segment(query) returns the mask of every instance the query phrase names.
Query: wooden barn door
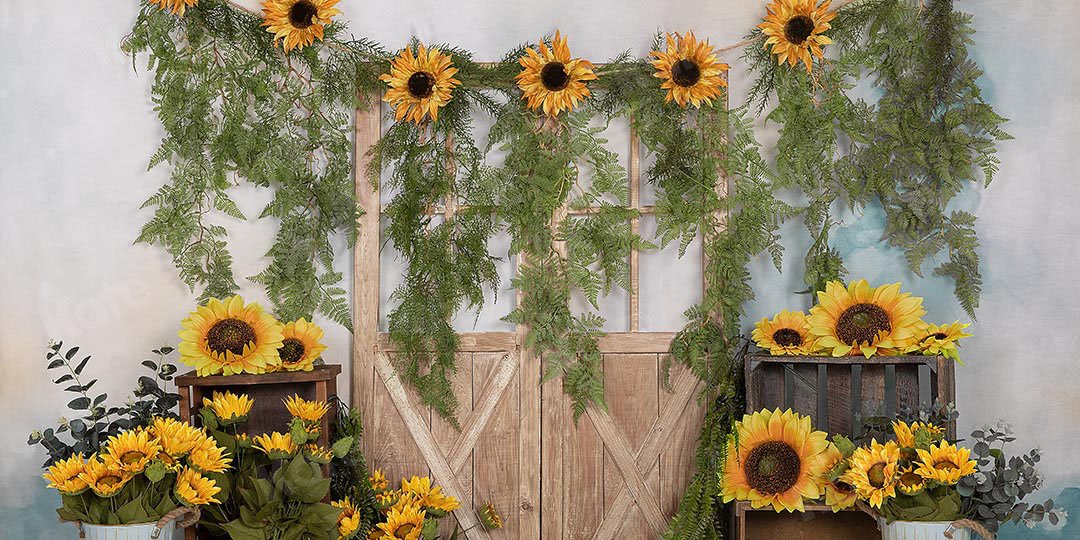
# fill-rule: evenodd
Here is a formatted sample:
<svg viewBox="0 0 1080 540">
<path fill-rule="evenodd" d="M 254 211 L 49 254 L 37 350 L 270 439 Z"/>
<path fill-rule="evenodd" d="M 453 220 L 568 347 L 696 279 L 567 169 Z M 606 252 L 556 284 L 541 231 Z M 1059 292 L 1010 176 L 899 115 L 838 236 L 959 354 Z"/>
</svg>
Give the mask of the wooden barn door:
<svg viewBox="0 0 1080 540">
<path fill-rule="evenodd" d="M 420 402 L 411 388 L 406 388 L 389 360 L 394 351 L 386 333 L 380 332 L 380 196 L 365 176 L 367 150 L 381 137 L 381 109 L 356 112 L 356 195 L 366 214 L 362 217 L 354 267 L 355 326 L 351 389 L 353 404 L 362 412 L 365 426 L 364 450 L 372 467 L 382 469 L 393 484 L 408 474 L 429 474 L 463 505 L 453 514 L 468 539 L 657 539 L 674 513 L 692 473 L 697 437 L 704 412 L 696 397 L 701 383 L 692 373 L 678 366 L 671 369 L 671 389 L 663 387 L 661 366 L 675 332 L 640 332 L 638 322 L 649 314 L 648 306 L 641 306 L 638 293 L 640 265 L 635 251 L 630 260 L 632 291 L 629 295 L 626 332 L 609 332 L 599 343 L 604 359 L 606 411 L 592 406 L 575 424 L 570 403 L 558 379 L 540 385 L 543 361 L 521 348 L 527 328 L 518 326 L 514 332 L 461 333 L 455 387 L 461 403 L 458 414 L 462 429 L 458 431 Z M 630 205 L 646 217 L 654 208 L 641 204 L 640 144 L 631 132 L 627 167 L 630 186 Z M 491 503 L 503 518 L 504 528 L 488 532 L 478 523 L 477 510 Z M 640 227 L 637 218 L 630 223 L 636 233 Z M 453 213 L 452 200 L 444 212 Z"/>
</svg>

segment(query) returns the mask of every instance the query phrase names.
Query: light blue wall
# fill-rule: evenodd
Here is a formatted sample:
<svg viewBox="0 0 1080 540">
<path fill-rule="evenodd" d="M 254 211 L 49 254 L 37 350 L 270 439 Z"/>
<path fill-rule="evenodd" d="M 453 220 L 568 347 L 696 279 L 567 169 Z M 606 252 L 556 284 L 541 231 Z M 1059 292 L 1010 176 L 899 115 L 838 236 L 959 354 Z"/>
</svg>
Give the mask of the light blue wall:
<svg viewBox="0 0 1080 540">
<path fill-rule="evenodd" d="M 58 501 L 39 478 L 40 450 L 25 446 L 26 433 L 63 415 L 61 393 L 50 384 L 41 361 L 46 340 L 61 335 L 91 350 L 102 389 L 119 399 L 128 394 L 144 352 L 175 339 L 176 326 L 193 301 L 160 249 L 130 244 L 147 215 L 136 208 L 168 176 L 162 168 L 146 173 L 145 164 L 162 134 L 148 98 L 149 75 L 134 73 L 117 46 L 135 16 L 134 1 L 79 2 L 0 0 L 0 169 L 0 412 L 0 540 L 73 539 L 72 529 L 57 524 L 53 510 Z M 1003 166 L 996 185 L 967 195 L 959 204 L 978 213 L 985 281 L 982 310 L 963 351 L 968 365 L 957 372 L 962 431 L 1006 417 L 1026 443 L 1044 449 L 1045 497 L 1054 496 L 1080 520 L 1080 490 L 1080 462 L 1073 457 L 1080 435 L 1080 278 L 1074 269 L 1080 261 L 1080 181 L 1080 75 L 1074 51 L 1080 50 L 1080 3 L 1069 0 L 962 0 L 957 7 L 975 14 L 975 58 L 988 72 L 983 82 L 987 98 L 1011 120 L 1006 129 L 1018 138 L 1001 146 Z M 340 5 L 354 32 L 393 46 L 413 36 L 459 44 L 491 59 L 519 43 L 561 27 L 576 52 L 593 59 L 608 58 L 637 43 L 634 53 L 645 54 L 654 30 L 692 28 L 718 45 L 736 42 L 761 16 L 764 0 L 634 1 L 457 2 L 448 11 L 444 0 L 389 2 L 345 0 Z M 901 254 L 881 243 L 881 210 L 873 207 L 838 215 L 845 223 L 833 235 L 853 275 L 879 283 L 896 281 L 925 298 L 929 319 L 944 321 L 966 318 L 952 298 L 951 284 L 939 278 L 916 279 L 904 268 Z M 749 322 L 785 307 L 806 307 L 806 299 L 791 293 L 802 288 L 800 264 L 807 236 L 795 222 L 783 231 L 789 255 L 781 276 L 764 260 L 754 262 L 757 303 L 747 307 Z M 257 273 L 274 232 L 269 223 L 230 224 L 239 276 Z M 1080 539 L 1080 522 L 1059 531 L 1008 529 L 1002 539 Z M 328 324 L 329 361 L 347 364 L 350 342 L 347 333 Z M 236 197 L 248 215 L 257 214 L 269 194 L 243 186 Z M 731 58 L 733 101 L 739 101 L 749 84 L 737 61 Z M 675 306 L 663 326 L 678 327 L 682 306 Z M 761 141 L 775 140 L 775 131 L 762 126 Z M 247 287 L 245 295 L 258 299 L 257 290 Z"/>
</svg>

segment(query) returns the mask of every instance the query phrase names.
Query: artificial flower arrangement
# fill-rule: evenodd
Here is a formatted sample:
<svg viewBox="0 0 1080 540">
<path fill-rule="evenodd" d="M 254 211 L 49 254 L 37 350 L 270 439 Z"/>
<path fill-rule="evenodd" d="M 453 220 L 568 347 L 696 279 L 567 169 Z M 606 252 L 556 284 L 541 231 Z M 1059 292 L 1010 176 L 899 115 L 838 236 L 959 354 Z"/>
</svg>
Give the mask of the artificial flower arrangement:
<svg viewBox="0 0 1080 540">
<path fill-rule="evenodd" d="M 1019 456 L 1005 457 L 1004 445 L 1015 440 L 1005 428 L 973 431 L 971 449 L 945 439 L 945 429 L 932 423 L 895 421 L 892 425 L 894 439 L 857 446 L 844 436 L 834 436 L 830 442 L 827 433 L 814 430 L 809 417 L 778 409 L 745 415 L 727 442 L 721 492 L 724 502 L 747 501 L 755 508 L 772 507 L 775 511 L 804 512 L 804 502 L 822 501 L 836 512 L 856 506 L 882 519 L 886 526 L 905 522 L 932 523 L 944 529 L 955 524 L 993 535 L 1002 523 L 1022 521 L 1031 525 L 1045 518 L 1055 525 L 1066 515 L 1050 501 L 1031 505 L 1021 501 L 1041 486 L 1041 479 L 1034 465 L 1041 459 L 1037 449 Z"/>
<path fill-rule="evenodd" d="M 924 322 L 923 299 L 900 290 L 900 283 L 871 287 L 866 280 L 858 280 L 846 286 L 840 281 L 828 282 L 824 291 L 817 292 L 817 303 L 808 313 L 784 310 L 771 319 L 764 318 L 756 323 L 751 337 L 759 347 L 774 355 L 830 355 L 836 357 L 852 355 L 875 356 L 917 355 L 942 356 L 960 362 L 958 340 L 972 336 L 964 331 L 971 325 L 958 322 L 940 325 Z"/>
<path fill-rule="evenodd" d="M 212 298 L 182 321 L 182 328 L 178 333 L 181 341 L 178 347 L 184 364 L 194 367 L 198 376 L 268 373 L 278 371 L 312 371 L 326 346 L 320 342 L 325 334 L 321 328 L 303 318 L 283 324 L 268 313 L 257 303 L 246 304 L 240 296 L 234 296 L 223 300 Z"/>
<path fill-rule="evenodd" d="M 221 490 L 213 476 L 228 470 L 231 460 L 223 448 L 203 430 L 195 428 L 171 418 L 157 417 L 148 428 L 140 427 L 124 431 L 108 439 L 99 452 L 86 458 L 79 452 L 52 465 L 43 476 L 49 482 L 48 486 L 60 492 L 63 506 L 57 510 L 60 518 L 67 521 L 99 525 L 115 525 L 153 523 L 180 507 L 198 508 L 218 501 L 215 497 Z"/>
<path fill-rule="evenodd" d="M 234 540 L 246 540 L 254 538 L 298 538 L 344 540 L 355 538 L 362 532 L 359 507 L 348 499 L 324 503 L 330 492 L 330 479 L 324 475 L 323 466 L 348 453 L 354 441 L 351 437 L 340 438 L 330 449 L 316 444 L 320 435 L 322 419 L 331 408 L 326 402 L 306 400 L 297 395 L 285 399 L 283 404 L 292 417 L 287 433 L 275 432 L 251 436 L 242 429 L 255 402 L 249 396 L 215 392 L 211 399 L 205 399 L 200 413 L 203 424 L 211 435 L 234 456 L 234 468 L 226 474 L 222 483 L 227 487 L 213 504 L 206 508 L 200 524 L 212 534 L 226 535 Z"/>
</svg>

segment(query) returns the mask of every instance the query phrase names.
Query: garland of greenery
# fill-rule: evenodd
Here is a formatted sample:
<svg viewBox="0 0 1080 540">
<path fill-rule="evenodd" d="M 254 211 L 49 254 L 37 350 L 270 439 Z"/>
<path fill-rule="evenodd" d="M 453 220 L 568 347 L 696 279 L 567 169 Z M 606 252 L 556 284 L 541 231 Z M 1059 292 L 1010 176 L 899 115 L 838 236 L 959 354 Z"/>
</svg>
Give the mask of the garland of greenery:
<svg viewBox="0 0 1080 540">
<path fill-rule="evenodd" d="M 980 282 L 973 215 L 947 208 L 967 182 L 990 181 L 996 171 L 995 143 L 1009 137 L 998 127 L 1004 122 L 980 96 L 976 80 L 981 73 L 966 54 L 970 17 L 953 12 L 950 0 L 931 0 L 924 9 L 899 0 L 858 0 L 839 9 L 830 34 L 838 53 L 807 71 L 775 63 L 759 30 L 748 36 L 744 58 L 757 75 L 747 106 L 728 111 L 718 101 L 687 108 L 665 102 L 650 62 L 623 55 L 599 69 L 592 96 L 574 111 L 549 118 L 526 107 L 514 82 L 523 46 L 493 65 L 480 65 L 466 52 L 445 46 L 460 81 L 434 121 L 396 121 L 371 153 L 370 179 L 389 169 L 386 235 L 406 261 L 405 281 L 391 296 L 398 303 L 388 318 L 399 369 L 428 405 L 452 420 L 457 403 L 450 384 L 459 339 L 448 321 L 462 309 L 482 305 L 485 287 L 497 289 L 496 260 L 487 250 L 490 237 L 505 226 L 520 264 L 512 284 L 522 299 L 506 320 L 529 327 L 525 346 L 546 360 L 545 380 L 561 375 L 577 416 L 590 404 L 603 405 L 602 361 L 597 342 L 604 321 L 594 310 L 576 316 L 570 309 L 571 294 L 580 290 L 593 306 L 616 285 L 629 290 L 627 254 L 654 247 L 629 229 L 625 172 L 600 135 L 611 121 L 627 117 L 656 162 L 645 175 L 657 188 L 658 241 L 664 245 L 678 240 L 681 254 L 695 237 L 703 240 L 706 291 L 701 303 L 686 311 L 688 323 L 673 342 L 669 361 L 684 364 L 706 383 L 700 397 L 709 404 L 699 443 L 696 473 L 667 535 L 672 538 L 722 538 L 718 485 L 732 423 L 743 413 L 740 322 L 743 304 L 753 299 L 748 264 L 757 254 L 768 253 L 779 269 L 782 255 L 777 229 L 788 219 L 800 214 L 814 241 L 804 258 L 807 293 L 845 274 L 842 258 L 828 241 L 837 202 L 855 207 L 878 202 L 885 208 L 887 241 L 906 250 L 910 268 L 920 275 L 926 259 L 947 255 L 934 272 L 954 278 L 959 303 L 972 314 L 977 307 Z M 342 24 L 327 25 L 323 44 L 285 54 L 275 49 L 257 17 L 218 0 L 204 0 L 182 18 L 145 6 L 125 47 L 132 52 L 150 52 L 155 101 L 167 135 L 151 163 L 171 162 L 173 180 L 146 203 L 157 210 L 138 240 L 160 244 L 171 253 L 186 283 L 208 297 L 236 290 L 223 228 L 211 220 L 213 212 L 244 219 L 226 192 L 238 180 L 275 188 L 275 198 L 260 217 L 277 217 L 282 223 L 268 269 L 251 279 L 266 286 L 280 317 L 293 318 L 319 312 L 348 325 L 347 303 L 333 267 L 329 236 L 342 232 L 352 241 L 358 213 L 349 176 L 348 117 L 360 94 L 382 93 L 390 54 L 368 41 L 344 39 Z M 776 106 L 764 118 L 781 126 L 775 171 L 768 166 L 753 135 L 753 112 L 761 113 L 773 98 Z M 483 150 L 475 143 L 471 117 L 476 110 L 496 118 Z M 870 78 L 882 95 L 874 102 L 850 97 L 857 82 Z M 776 191 L 795 188 L 807 197 L 805 207 L 792 207 L 773 196 Z M 494 147 L 507 155 L 501 167 L 486 164 L 485 157 Z"/>
</svg>

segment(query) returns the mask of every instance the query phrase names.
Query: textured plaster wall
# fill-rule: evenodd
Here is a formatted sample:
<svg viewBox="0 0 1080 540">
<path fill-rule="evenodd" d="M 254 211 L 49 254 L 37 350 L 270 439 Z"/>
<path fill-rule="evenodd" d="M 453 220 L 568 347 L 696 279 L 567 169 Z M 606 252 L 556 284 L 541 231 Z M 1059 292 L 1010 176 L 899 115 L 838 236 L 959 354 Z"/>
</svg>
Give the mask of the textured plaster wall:
<svg viewBox="0 0 1080 540">
<path fill-rule="evenodd" d="M 148 350 L 176 340 L 177 324 L 193 302 L 161 249 L 131 243 L 148 214 L 137 206 L 168 177 L 164 167 L 147 172 L 144 166 L 162 134 L 149 99 L 149 75 L 134 72 L 117 47 L 136 14 L 134 2 L 123 0 L 84 2 L 1 0 L 0 5 L 0 201 L 0 505 L 0 540 L 30 540 L 72 537 L 71 529 L 58 525 L 53 510 L 58 501 L 38 477 L 42 452 L 25 444 L 27 433 L 63 415 L 66 399 L 47 377 L 42 356 L 47 339 L 58 336 L 96 356 L 89 370 L 113 399 L 124 399 Z M 1006 127 L 1018 140 L 1002 145 L 1003 167 L 997 184 L 957 203 L 978 212 L 985 280 L 983 305 L 964 353 L 969 365 L 957 372 L 962 431 L 1005 417 L 1025 440 L 1044 449 L 1045 496 L 1055 496 L 1080 518 L 1080 491 L 1066 487 L 1080 485 L 1080 465 L 1073 453 L 1080 436 L 1080 357 L 1080 281 L 1074 269 L 1080 260 L 1080 187 L 1073 172 L 1080 168 L 1080 73 L 1072 53 L 1080 44 L 1080 3 L 1069 0 L 961 0 L 957 6 L 976 15 L 975 58 L 986 68 L 985 94 L 1012 122 Z M 692 28 L 718 45 L 735 42 L 761 17 L 763 0 L 523 2 L 407 0 L 401 2 L 345 0 L 340 5 L 353 31 L 394 47 L 414 34 L 429 42 L 452 42 L 493 60 L 513 46 L 559 28 L 570 36 L 574 52 L 595 60 L 608 59 L 628 47 L 644 55 L 655 30 Z M 852 273 L 878 283 L 898 280 L 925 297 L 929 318 L 944 321 L 964 318 L 946 281 L 932 277 L 920 280 L 904 269 L 901 254 L 880 242 L 882 211 L 872 207 L 848 214 L 834 238 Z M 681 326 L 680 312 L 699 294 L 685 285 L 700 278 L 693 264 L 672 265 L 670 253 L 643 257 L 643 305 L 651 311 L 642 326 L 669 330 Z M 797 297 L 806 235 L 796 223 L 784 229 L 790 256 L 781 275 L 764 260 L 754 263 L 758 301 L 748 307 L 748 322 L 786 306 L 805 307 L 806 298 Z M 239 277 L 257 273 L 273 236 L 273 223 L 228 223 Z M 350 352 L 348 333 L 327 324 L 328 362 L 346 363 Z M 1080 522 L 1058 531 L 1009 529 L 1003 538 L 1080 539 Z M 268 191 L 245 186 L 233 188 L 244 212 L 253 216 L 269 198 Z M 494 328 L 513 295 L 501 290 L 498 306 L 483 313 L 477 328 Z M 731 57 L 733 102 L 740 102 L 748 85 L 738 61 Z M 613 329 L 624 321 L 613 298 L 608 311 Z M 384 262 L 384 286 L 394 285 L 394 260 Z M 760 137 L 767 144 L 776 139 L 774 130 L 762 125 Z M 461 317 L 460 328 L 473 328 L 473 317 Z M 250 285 L 242 291 L 251 299 L 262 299 Z M 340 264 L 346 269 L 350 254 L 341 249 Z"/>
</svg>

